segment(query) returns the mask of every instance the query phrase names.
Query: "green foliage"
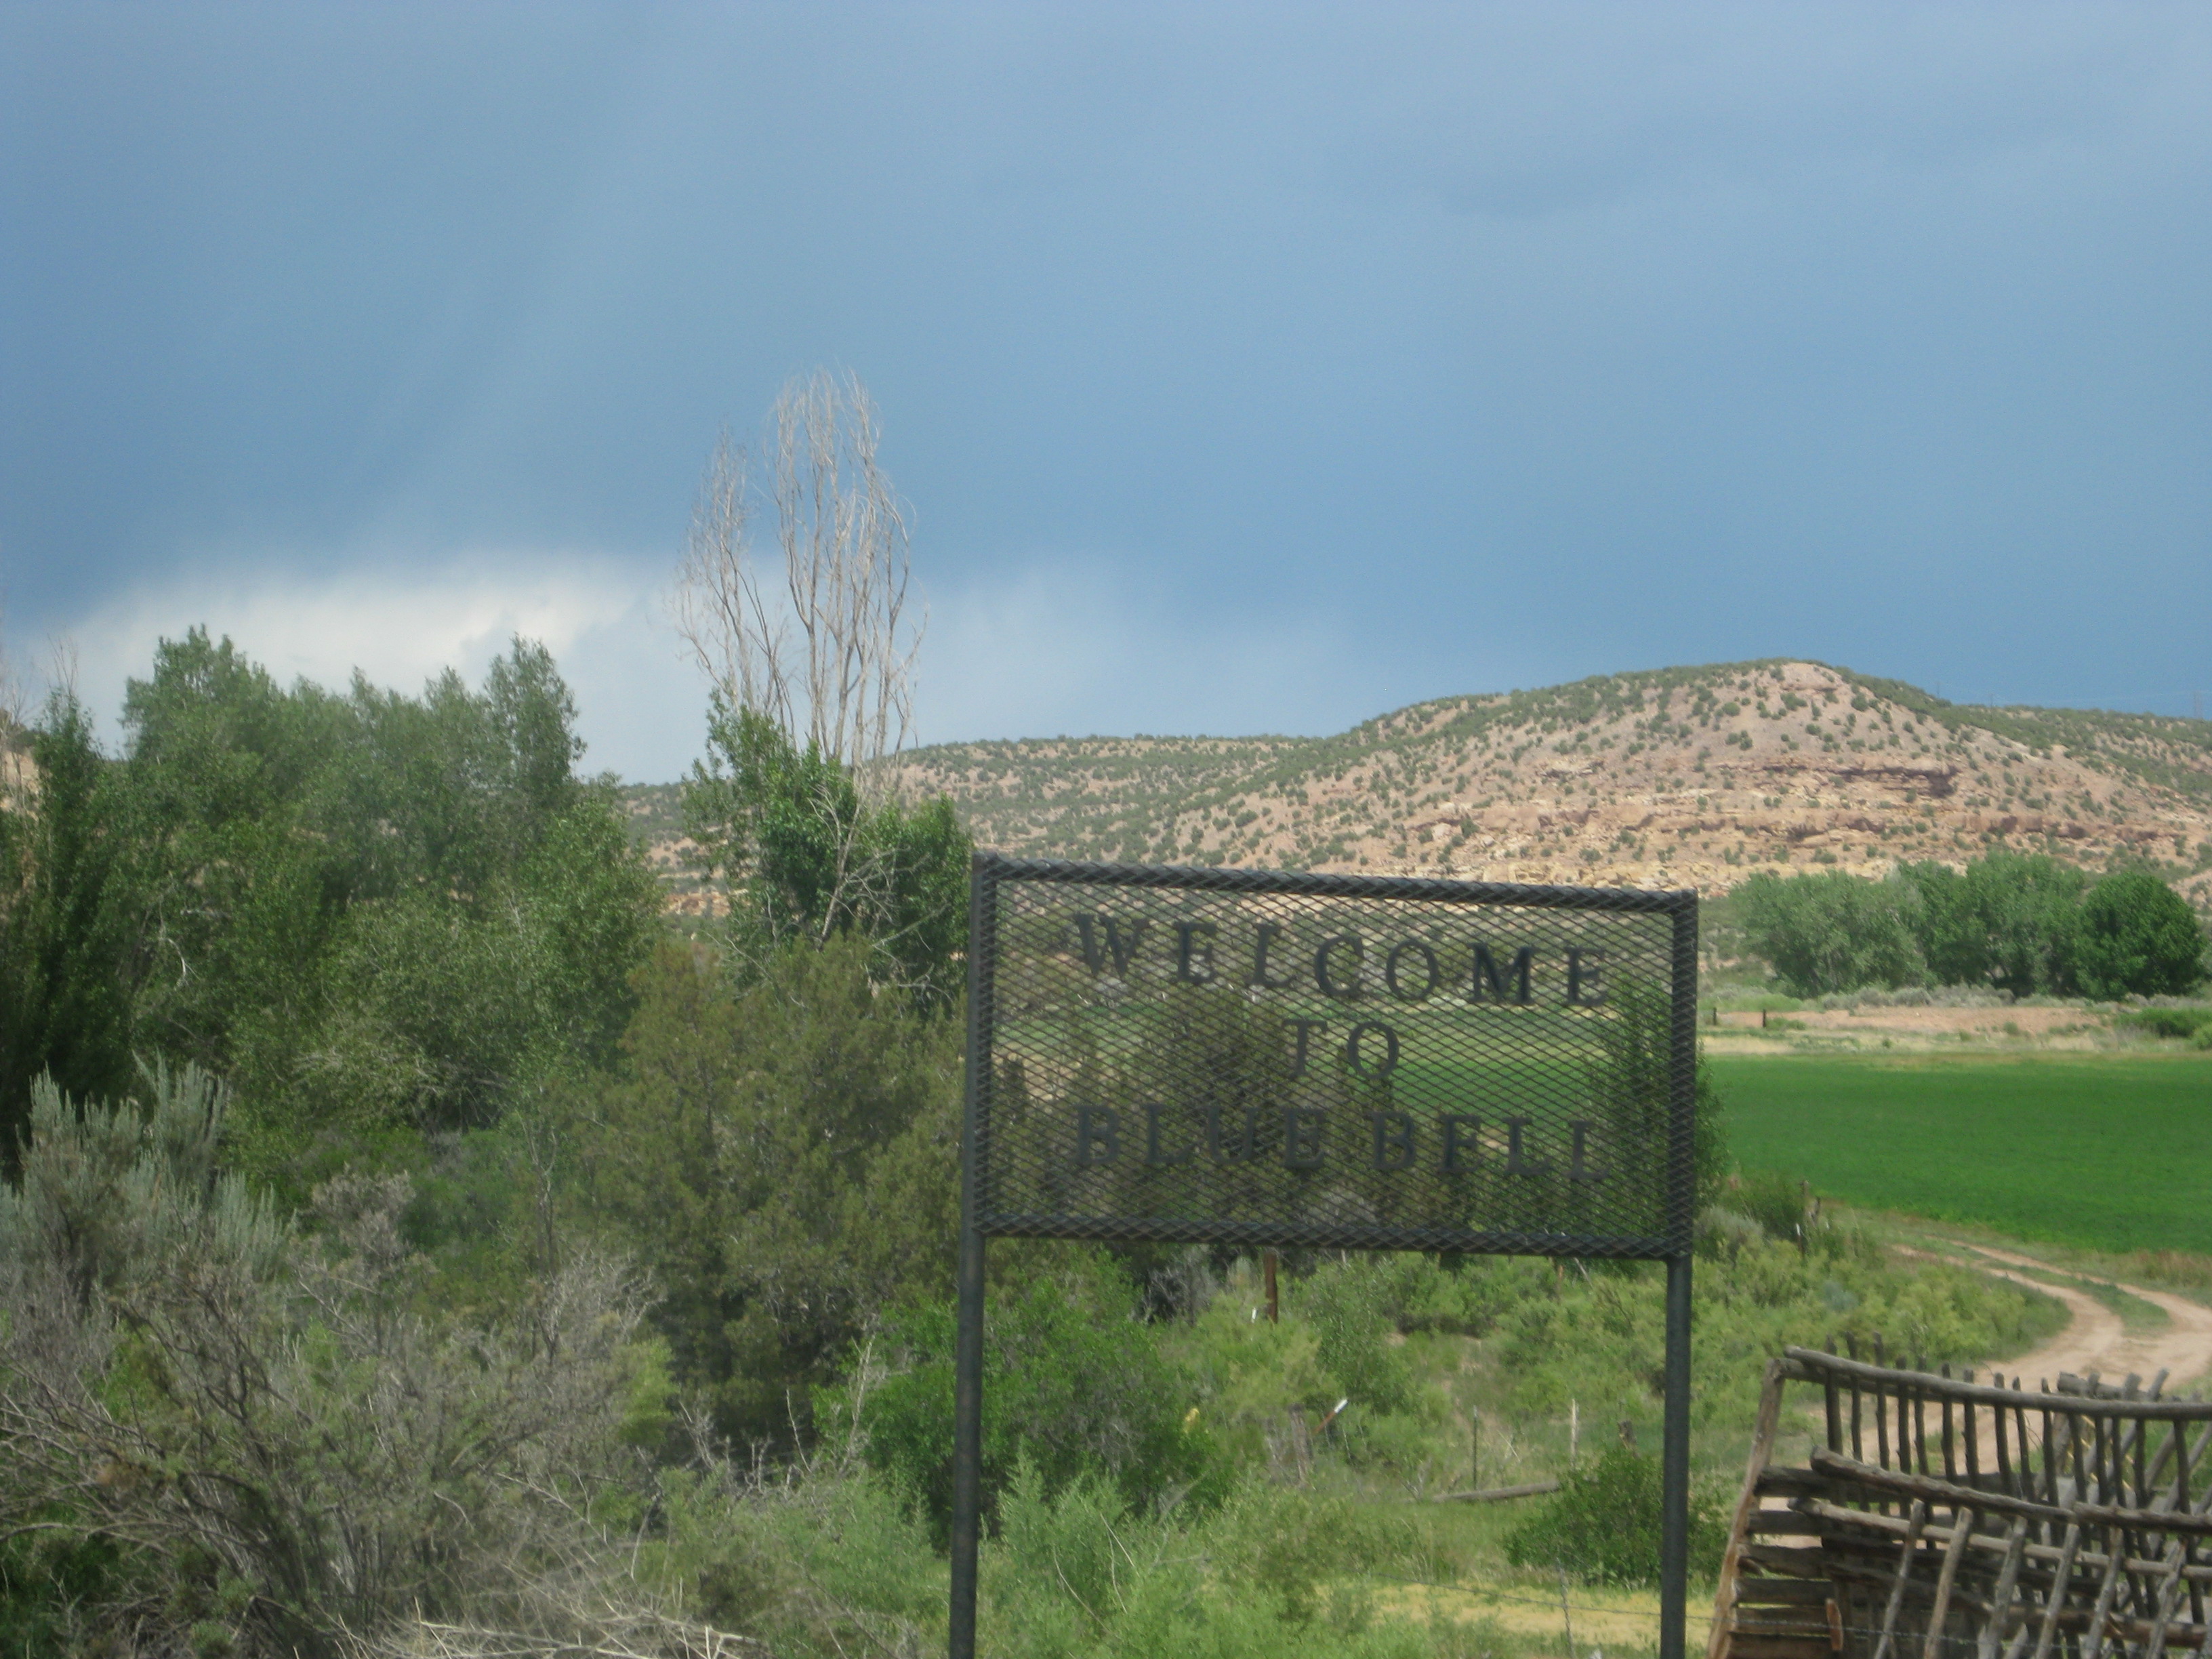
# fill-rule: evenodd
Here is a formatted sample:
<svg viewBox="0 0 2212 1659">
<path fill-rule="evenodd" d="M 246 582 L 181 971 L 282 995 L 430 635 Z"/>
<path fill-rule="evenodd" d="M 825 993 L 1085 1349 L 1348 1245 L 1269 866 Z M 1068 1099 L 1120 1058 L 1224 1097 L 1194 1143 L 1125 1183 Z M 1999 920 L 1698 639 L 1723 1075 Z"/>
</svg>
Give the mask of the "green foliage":
<svg viewBox="0 0 2212 1659">
<path fill-rule="evenodd" d="M 1692 1399 L 1692 1420 L 1703 1425 L 1749 1422 L 1765 1360 L 1790 1344 L 1820 1346 L 1842 1334 L 1869 1343 L 1879 1331 L 1896 1351 L 1919 1353 L 1931 1362 L 1980 1360 L 2019 1351 L 2063 1323 L 2063 1310 L 2046 1297 L 1941 1263 L 1899 1261 L 1854 1230 L 1816 1229 L 1811 1251 L 1766 1240 L 1755 1226 L 1741 1236 L 1709 1233 L 1696 1267 Z M 1554 1295 L 1525 1297 L 1502 1317 L 1492 1347 L 1513 1407 L 1527 1414 L 1560 1413 L 1577 1400 L 1587 1419 L 1620 1417 L 1650 1421 L 1656 1416 L 1664 1353 L 1664 1273 L 1655 1264 L 1594 1265 L 1569 1271 Z"/>
<path fill-rule="evenodd" d="M 1324 1267 L 1303 1285 L 1297 1299 L 1300 1316 L 1310 1325 L 1317 1338 L 1316 1359 L 1322 1375 L 1341 1389 L 1342 1397 L 1358 1401 L 1362 1413 L 1398 1413 L 1413 1403 L 1413 1382 L 1404 1357 L 1384 1340 L 1394 1330 L 1390 1270 L 1379 1258 L 1363 1256 L 1358 1261 Z"/>
<path fill-rule="evenodd" d="M 1671 1109 L 1674 1044 L 1671 995 L 1650 979 L 1620 975 L 1608 994 L 1614 1017 L 1592 1027 L 1600 1054 L 1589 1069 L 1593 1098 L 1607 1119 L 1610 1143 L 1647 1158 L 1663 1159 Z M 1734 1166 L 1729 1146 L 1726 1106 L 1700 1054 L 1694 1076 L 1692 1171 L 1698 1205 L 1711 1202 Z M 1629 1188 L 1656 1193 L 1663 1187 L 1663 1171 L 1653 1169 L 1640 1175 L 1630 1171 Z M 1655 1214 L 1649 1224 L 1654 1234 L 1664 1230 L 1664 1220 Z"/>
<path fill-rule="evenodd" d="M 2155 1007 L 2138 1010 L 2119 1016 L 2112 1022 L 2117 1028 L 2141 1030 L 2160 1038 L 2187 1040 L 2212 1027 L 2212 1007 Z"/>
<path fill-rule="evenodd" d="M 864 798 L 855 778 L 836 758 L 811 745 L 802 752 L 774 721 L 754 709 L 731 706 L 718 690 L 709 708 L 708 753 L 684 787 L 684 818 L 708 872 L 726 878 L 733 892 L 732 940 L 738 965 L 750 969 L 795 940 L 815 944 L 852 932 L 872 941 L 878 978 L 908 990 L 923 1008 L 948 1007 L 960 990 L 970 842 L 943 797 L 909 810 L 895 802 L 873 803 Z"/>
<path fill-rule="evenodd" d="M 1808 1220 L 1805 1194 L 1800 1180 L 1777 1171 L 1746 1171 L 1734 1189 L 1727 1192 L 1722 1200 L 1726 1207 L 1757 1223 L 1768 1239 L 1795 1245 L 1803 1235 Z"/>
<path fill-rule="evenodd" d="M 720 1431 L 742 1443 L 805 1437 L 811 1389 L 825 1382 L 880 1308 L 949 1293 L 957 1206 L 957 1032 L 952 1022 L 919 1016 L 905 999 L 877 992 L 869 940 L 850 934 L 775 953 L 751 985 L 735 990 L 708 954 L 665 945 L 639 977 L 640 1007 L 626 1039 L 626 1075 L 577 1104 L 580 1206 L 607 1237 L 635 1252 L 662 1290 L 654 1320 L 672 1345 L 679 1375 L 713 1408 Z"/>
<path fill-rule="evenodd" d="M 40 778 L 37 795 L 0 809 L 0 1160 L 12 1164 L 29 1106 L 31 1079 L 44 1074 L 72 1093 L 111 1094 L 127 1089 L 132 1078 L 131 1001 L 125 969 L 132 951 L 130 930 L 112 881 L 119 842 L 102 823 L 104 762 L 94 738 L 90 716 L 71 696 L 57 693 L 29 742 L 28 757 Z"/>
<path fill-rule="evenodd" d="M 1901 866 L 1893 878 L 1879 882 L 1832 871 L 1782 878 L 1766 872 L 1755 875 L 1731 896 L 1747 941 L 1796 994 L 1808 997 L 1879 985 L 1891 989 L 1930 979 L 1944 984 L 1987 985 L 2021 995 L 2078 993 L 2099 998 L 2185 993 L 2204 979 L 2205 933 L 2186 902 L 2149 871 L 2117 871 L 2092 884 L 2082 872 L 2047 857 L 2000 851 L 1970 862 L 1960 871 L 1932 862 Z"/>
<path fill-rule="evenodd" d="M 2081 896 L 2088 881 L 2081 872 L 2044 856 L 1998 852 L 1971 862 L 1960 872 L 1933 862 L 1901 866 L 1899 876 L 1921 896 L 1918 926 L 1923 951 L 1933 975 L 1942 983 L 1991 985 L 2020 994 L 2071 992 L 2075 988 L 2075 950 Z"/>
<path fill-rule="evenodd" d="M 1172 1496 L 1202 1504 L 1217 1496 L 1225 1473 L 1213 1437 L 1191 1414 L 1198 1394 L 1194 1379 L 1162 1353 L 1158 1328 L 1136 1320 L 1132 1287 L 1102 1274 L 1088 1280 L 1045 1277 L 1006 1299 L 987 1322 L 982 1488 L 987 1506 L 995 1506 L 1024 1467 L 1048 1498 L 1084 1481 L 1105 1482 L 1131 1504 L 1151 1504 Z M 840 1411 L 857 1414 L 872 1462 L 912 1495 L 940 1533 L 950 1519 L 954 1310 L 942 1303 L 913 1309 L 887 1321 L 883 1344 L 896 1369 L 869 1387 L 865 1374 L 835 1397 Z"/>
<path fill-rule="evenodd" d="M 0 1468 L 0 1530 L 35 1517 L 64 1565 L 102 1571 L 101 1544 L 126 1544 L 133 1589 L 109 1609 L 144 1626 L 149 1595 L 163 1608 L 152 1628 L 194 1650 L 335 1653 L 343 1631 L 369 1629 L 414 1610 L 454 1609 L 532 1559 L 553 1510 L 619 1523 L 636 1438 L 652 1436 L 667 1392 L 656 1353 L 634 1340 L 639 1309 L 627 1275 L 604 1259 L 574 1258 L 498 1325 L 477 1328 L 432 1322 L 416 1307 L 426 1266 L 407 1250 L 395 1224 L 406 1183 L 348 1177 L 319 1193 L 312 1240 L 213 1161 L 223 1126 L 223 1091 L 191 1067 L 149 1074 L 144 1104 L 73 1106 L 42 1081 L 21 1176 L 0 1207 L 0 1426 L 11 1454 Z"/>
<path fill-rule="evenodd" d="M 1436 1653 L 1431 1633 L 1410 1623 L 1378 1619 L 1360 1578 L 1370 1572 L 1421 1571 L 1419 1544 L 1411 1528 L 1383 1522 L 1346 1502 L 1251 1481 L 1218 1511 L 1152 1516 L 1129 1508 L 1112 1487 L 1085 1481 L 1054 1494 L 1026 1470 L 1012 1485 L 1001 1505 L 1002 1525 L 982 1554 L 981 1647 L 1036 1659 L 1268 1659 L 1286 1650 L 1324 1659 L 1391 1659 Z"/>
<path fill-rule="evenodd" d="M 761 1481 L 718 1459 L 664 1470 L 654 1491 L 659 1523 L 637 1534 L 632 1587 L 613 1577 L 615 1590 L 645 1589 L 693 1620 L 765 1643 L 771 1652 L 822 1657 L 860 1652 L 925 1652 L 924 1633 L 942 1632 L 945 1608 L 945 1571 L 924 1525 L 890 1486 L 838 1461 L 805 1465 L 799 1478 Z"/>
<path fill-rule="evenodd" d="M 1593 1462 L 1564 1474 L 1560 1491 L 1509 1533 L 1504 1546 L 1508 1560 L 1525 1567 L 1559 1566 L 1585 1583 L 1632 1588 L 1650 1587 L 1658 1583 L 1662 1510 L 1659 1459 L 1622 1446 L 1608 1447 Z M 1691 1505 L 1690 1571 L 1701 1577 L 1716 1573 L 1726 1540 L 1726 1527 L 1715 1504 L 1706 1500 Z"/>
<path fill-rule="evenodd" d="M 519 642 L 475 689 L 447 674 L 418 696 L 278 684 L 227 643 L 169 641 L 129 696 L 123 754 L 102 756 L 81 710 L 55 702 L 37 732 L 39 787 L 0 816 L 0 1073 L 21 1174 L 0 1204 L 0 1648 L 325 1653 L 349 1636 L 398 1647 L 422 1616 L 552 1651 L 701 1648 L 701 1620 L 794 1655 L 927 1651 L 941 1631 L 950 1435 L 960 936 L 968 843 L 945 802 L 901 807 L 726 708 L 686 796 L 692 825 L 741 902 L 720 952 L 654 943 L 657 895 L 603 788 L 577 777 L 573 705 L 544 651 Z M 1565 1401 L 1649 1420 L 1661 1352 L 1662 1280 L 1648 1267 L 1400 1255 L 1285 1261 L 1281 1324 L 1257 1318 L 1250 1267 L 1194 1250 L 1154 1259 L 1180 1288 L 1147 1301 L 1102 1251 L 1007 1242 L 994 1251 L 988 1356 L 983 1631 L 992 1651 L 1071 1656 L 1469 1653 L 1495 1635 L 1379 1607 L 1363 1576 L 1439 1578 L 1438 1534 L 1481 1518 L 1370 1501 L 1460 1476 L 1472 1397 L 1536 1455 Z M 1695 1407 L 1706 1432 L 1734 1436 L 1775 1346 L 1874 1328 L 1932 1358 L 1983 1357 L 2033 1337 L 2050 1304 L 1949 1267 L 1890 1261 L 1860 1232 L 1825 1227 L 1796 1249 L 1779 1183 L 1753 1176 L 1729 1192 L 1719 1099 L 1701 1070 L 1697 1163 L 1704 1202 Z M 1348 1102 L 1363 1085 L 1340 1074 L 1289 1079 L 1275 1029 L 1233 992 L 1165 1011 L 1146 1036 L 1212 1079 L 1225 1111 L 1301 1086 Z M 1621 981 L 1589 1084 L 1631 1139 L 1663 1116 L 1668 1035 L 1657 990 Z M 1655 732 L 1681 678 L 1661 675 L 1437 710 L 1438 728 L 1640 710 Z M 1382 722 L 1322 751 L 1282 745 L 1283 782 L 1401 741 Z M 1589 1468 L 1585 1508 L 1645 1515 L 1649 1481 Z M 1601 1578 L 1648 1547 L 1630 1530 L 1577 1543 Z M 1005 1079 L 1008 1131 L 1064 1079 Z M 1150 779 L 1234 770 L 1194 741 Z M 2142 933 L 2113 889 L 2115 951 Z"/>
<path fill-rule="evenodd" d="M 15 1185 L 0 1187 L 0 1260 L 38 1264 L 81 1306 L 149 1274 L 163 1261 L 201 1243 L 256 1273 L 270 1272 L 286 1241 L 285 1231 L 264 1200 L 252 1193 L 241 1176 L 219 1168 L 216 1152 L 228 1108 L 228 1090 L 189 1064 L 178 1073 L 160 1066 L 145 1072 L 140 1101 L 113 1104 L 72 1102 L 46 1077 L 34 1083 L 27 1139 Z"/>
<path fill-rule="evenodd" d="M 2096 883 L 2082 902 L 2074 951 L 2075 976 L 2084 994 L 2097 998 L 2185 994 L 2203 981 L 2206 939 L 2203 927 L 2188 902 L 2154 874 L 2139 869 L 2111 872 Z"/>
<path fill-rule="evenodd" d="M 63 1529 L 24 1532 L 0 1545 L 0 1652 L 23 1656 L 71 1652 L 86 1625 L 97 1621 L 100 1609 L 112 1601 L 127 1599 L 137 1587 L 131 1570 L 138 1565 L 113 1539 L 78 1535 L 66 1529 L 64 1510 L 40 1513 L 34 1520 L 43 1527 L 63 1521 Z"/>
<path fill-rule="evenodd" d="M 1784 878 L 1763 872 L 1752 876 L 1735 894 L 1747 940 L 1796 995 L 1811 996 L 1878 983 L 1890 988 L 1921 981 L 1926 970 L 1913 926 L 1914 894 L 1905 886 L 1832 872 L 1808 873 Z"/>
<path fill-rule="evenodd" d="M 342 696 L 302 682 L 288 692 L 231 646 L 197 630 L 158 647 L 151 676 L 127 688 L 123 757 L 100 756 L 82 712 L 64 698 L 50 705 L 33 750 L 41 781 L 28 811 L 0 824 L 0 966 L 8 980 L 0 1031 L 0 1133 L 21 1125 L 32 1077 L 47 1070 L 64 1089 L 114 1093 L 128 1085 L 133 1053 L 159 1054 L 228 1075 L 238 1087 L 240 1156 L 296 1194 L 348 1138 L 447 1132 L 491 1121 L 531 1079 L 610 1061 L 629 1010 L 627 981 L 657 927 L 658 888 L 623 836 L 609 788 L 574 776 L 574 703 L 544 648 L 519 640 L 473 692 L 449 672 L 414 700 L 358 681 Z"/>
</svg>

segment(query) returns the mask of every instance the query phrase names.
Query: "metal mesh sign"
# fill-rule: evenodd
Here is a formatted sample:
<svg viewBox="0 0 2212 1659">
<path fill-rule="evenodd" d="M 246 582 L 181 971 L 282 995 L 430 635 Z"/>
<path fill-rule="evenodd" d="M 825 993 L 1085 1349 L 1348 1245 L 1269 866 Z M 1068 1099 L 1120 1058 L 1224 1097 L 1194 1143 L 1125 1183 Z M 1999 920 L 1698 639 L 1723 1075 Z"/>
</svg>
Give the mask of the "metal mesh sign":
<svg viewBox="0 0 2212 1659">
<path fill-rule="evenodd" d="M 1695 895 L 1018 860 L 978 858 L 969 1142 L 974 1224 L 981 1234 L 1592 1256 L 1676 1258 L 1690 1248 Z"/>
<path fill-rule="evenodd" d="M 974 1659 L 980 1519 L 986 1239 L 991 1235 L 1665 1259 L 1667 1280 L 1660 1659 L 1685 1654 L 1696 938 L 1695 894 L 1018 860 L 978 852 L 971 870 L 967 1075 L 956 1349 L 949 1656 Z"/>
</svg>

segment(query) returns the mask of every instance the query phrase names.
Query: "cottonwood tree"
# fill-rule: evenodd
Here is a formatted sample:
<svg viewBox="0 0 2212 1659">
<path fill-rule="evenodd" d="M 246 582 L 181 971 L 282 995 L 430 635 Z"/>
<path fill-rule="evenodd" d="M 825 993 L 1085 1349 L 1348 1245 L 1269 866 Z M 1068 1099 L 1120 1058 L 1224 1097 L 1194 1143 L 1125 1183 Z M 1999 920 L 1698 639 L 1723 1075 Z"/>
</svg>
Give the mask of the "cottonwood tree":
<svg viewBox="0 0 2212 1659">
<path fill-rule="evenodd" d="M 672 605 L 679 636 L 711 684 L 708 752 L 685 785 L 684 822 L 708 876 L 721 878 L 732 900 L 731 940 L 740 972 L 757 973 L 769 953 L 796 941 L 818 945 L 853 928 L 875 941 L 878 979 L 911 990 L 925 1003 L 949 1001 L 968 842 L 944 800 L 909 811 L 883 797 L 884 766 L 908 738 L 919 620 L 911 614 L 908 516 L 878 459 L 880 426 L 875 405 L 857 378 L 819 372 L 787 384 L 769 419 L 763 470 L 781 581 L 763 581 L 750 534 L 760 506 L 749 455 L 723 434 L 704 476 Z"/>
<path fill-rule="evenodd" d="M 879 461 L 880 425 L 875 404 L 856 376 L 817 372 L 784 386 L 769 419 L 765 468 L 782 579 L 779 591 L 763 588 L 748 536 L 755 509 L 750 456 L 723 433 L 704 475 L 673 597 L 677 629 L 696 661 L 726 702 L 769 719 L 796 750 L 811 749 L 856 771 L 902 747 L 911 727 L 913 672 L 921 628 L 909 612 L 910 540 L 906 512 Z"/>
</svg>

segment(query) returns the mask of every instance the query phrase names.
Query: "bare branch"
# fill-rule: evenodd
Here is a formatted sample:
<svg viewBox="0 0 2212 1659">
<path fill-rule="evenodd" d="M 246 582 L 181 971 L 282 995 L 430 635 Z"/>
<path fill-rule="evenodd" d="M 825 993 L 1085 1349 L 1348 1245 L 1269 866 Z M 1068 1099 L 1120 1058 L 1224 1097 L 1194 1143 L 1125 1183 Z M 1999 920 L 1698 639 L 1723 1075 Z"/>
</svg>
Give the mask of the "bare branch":
<svg viewBox="0 0 2212 1659">
<path fill-rule="evenodd" d="M 701 670 L 733 707 L 752 708 L 790 729 L 786 627 L 763 605 L 747 538 L 751 502 L 747 455 L 723 430 L 701 483 L 671 605 L 678 633 Z"/>
<path fill-rule="evenodd" d="M 758 586 L 747 540 L 751 507 L 747 458 L 724 434 L 703 477 L 673 601 L 678 629 L 696 661 L 731 703 L 768 715 L 799 750 L 809 745 L 857 771 L 903 747 L 911 732 L 913 673 L 921 628 L 911 611 L 908 514 L 879 464 L 880 424 L 876 405 L 857 377 L 819 371 L 785 386 L 769 419 L 769 490 L 785 584 L 773 612 Z"/>
</svg>

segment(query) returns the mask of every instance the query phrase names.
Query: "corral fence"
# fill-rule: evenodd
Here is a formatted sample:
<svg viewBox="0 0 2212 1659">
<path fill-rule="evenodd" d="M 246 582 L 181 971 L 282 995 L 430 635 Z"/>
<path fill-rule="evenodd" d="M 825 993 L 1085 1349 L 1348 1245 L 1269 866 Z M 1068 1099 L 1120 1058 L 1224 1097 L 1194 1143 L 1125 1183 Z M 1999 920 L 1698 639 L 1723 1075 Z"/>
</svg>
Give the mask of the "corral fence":
<svg viewBox="0 0 2212 1659">
<path fill-rule="evenodd" d="M 2030 1390 L 1995 1373 L 1985 1382 L 1793 1346 L 1768 1366 L 1748 1470 L 1723 1560 L 1707 1659 L 2159 1659 L 2172 1651 L 2212 1659 L 2212 1402 L 2161 1397 L 2166 1374 L 2118 1383 L 2066 1375 Z M 1796 1412 L 1817 1415 L 1820 1442 L 1802 1468 L 1772 1462 L 1777 1438 Z"/>
</svg>

